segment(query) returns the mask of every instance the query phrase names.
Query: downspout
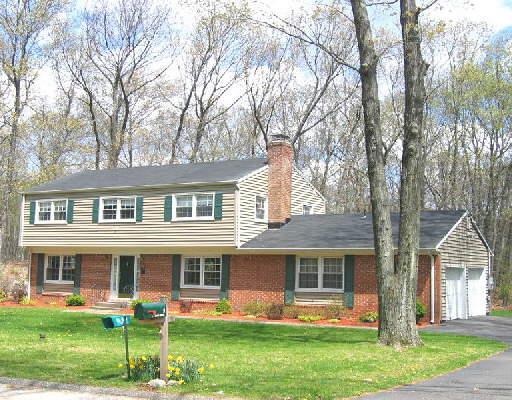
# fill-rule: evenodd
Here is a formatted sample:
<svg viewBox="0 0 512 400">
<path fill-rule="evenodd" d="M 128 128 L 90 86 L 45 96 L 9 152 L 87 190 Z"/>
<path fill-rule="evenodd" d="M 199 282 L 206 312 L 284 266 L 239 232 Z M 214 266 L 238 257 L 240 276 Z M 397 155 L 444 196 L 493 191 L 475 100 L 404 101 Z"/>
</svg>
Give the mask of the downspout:
<svg viewBox="0 0 512 400">
<path fill-rule="evenodd" d="M 430 323 L 433 324 L 435 323 L 435 256 L 431 255 L 431 263 L 430 284 L 430 310 L 431 318 Z"/>
</svg>

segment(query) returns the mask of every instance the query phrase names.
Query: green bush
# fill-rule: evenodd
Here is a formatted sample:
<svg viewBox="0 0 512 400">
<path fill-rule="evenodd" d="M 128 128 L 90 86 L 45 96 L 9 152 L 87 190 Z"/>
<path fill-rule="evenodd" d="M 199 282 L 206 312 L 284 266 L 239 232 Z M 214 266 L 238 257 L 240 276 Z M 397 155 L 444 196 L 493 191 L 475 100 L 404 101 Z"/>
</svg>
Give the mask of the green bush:
<svg viewBox="0 0 512 400">
<path fill-rule="evenodd" d="M 282 304 L 270 304 L 268 308 L 267 307 L 266 315 L 268 319 L 273 320 L 281 320 L 283 317 L 284 305 Z"/>
<path fill-rule="evenodd" d="M 416 303 L 416 323 L 418 323 L 426 314 L 426 306 L 421 301 L 417 300 Z"/>
<path fill-rule="evenodd" d="M 326 319 L 340 319 L 344 317 L 346 312 L 345 306 L 344 306 L 342 302 L 336 301 L 325 306 L 323 314 Z"/>
<path fill-rule="evenodd" d="M 85 305 L 86 302 L 84 297 L 80 295 L 75 294 L 75 295 L 68 296 L 66 299 L 66 305 L 69 306 L 81 306 Z"/>
<path fill-rule="evenodd" d="M 23 296 L 19 301 L 19 304 L 24 305 L 35 305 L 35 302 L 32 300 L 27 296 Z"/>
<path fill-rule="evenodd" d="M 151 302 L 151 300 L 145 299 L 135 299 L 137 300 L 132 300 L 130 304 L 130 308 L 133 310 L 135 310 L 136 306 L 139 304 L 147 303 Z"/>
<path fill-rule="evenodd" d="M 232 312 L 232 308 L 230 302 L 226 299 L 221 299 L 217 304 L 215 310 L 218 313 L 227 314 L 231 314 Z"/>
<path fill-rule="evenodd" d="M 299 315 L 298 318 L 300 321 L 309 323 L 321 320 L 324 318 L 320 315 Z"/>
<path fill-rule="evenodd" d="M 182 356 L 177 356 L 169 355 L 168 362 L 168 367 L 169 371 L 167 375 L 167 379 L 176 381 L 182 384 L 200 380 L 201 376 L 205 372 L 206 368 L 200 363 L 194 360 L 186 359 Z M 159 370 L 160 364 L 160 360 L 159 356 L 144 356 L 131 357 L 129 366 L 131 371 L 131 380 L 147 382 L 153 379 L 159 378 L 160 374 Z M 127 367 L 123 364 L 119 364 L 120 368 Z"/>
<path fill-rule="evenodd" d="M 509 306 L 512 302 L 512 284 L 503 284 L 498 287 L 498 297 L 504 307 L 505 307 Z"/>
<path fill-rule="evenodd" d="M 294 306 L 285 306 L 284 309 L 283 314 L 285 318 L 290 319 L 297 319 L 303 310 L 301 308 Z"/>
<path fill-rule="evenodd" d="M 266 315 L 269 304 L 258 301 L 254 301 L 252 302 L 246 303 L 242 308 L 243 312 L 249 315 L 253 315 L 257 317 L 261 317 Z"/>
<path fill-rule="evenodd" d="M 371 311 L 363 314 L 359 318 L 361 322 L 372 323 L 377 321 L 378 319 L 378 313 L 376 312 Z"/>
<path fill-rule="evenodd" d="M 4 302 L 8 300 L 7 294 L 2 290 L 0 288 L 0 303 Z"/>
</svg>

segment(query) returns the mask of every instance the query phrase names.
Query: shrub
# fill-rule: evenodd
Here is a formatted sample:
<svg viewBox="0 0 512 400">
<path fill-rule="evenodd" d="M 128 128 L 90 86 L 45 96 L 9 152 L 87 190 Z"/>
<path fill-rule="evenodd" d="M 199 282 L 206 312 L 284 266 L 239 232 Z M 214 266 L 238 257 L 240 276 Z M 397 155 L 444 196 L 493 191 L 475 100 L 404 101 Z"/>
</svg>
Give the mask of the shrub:
<svg viewBox="0 0 512 400">
<path fill-rule="evenodd" d="M 283 314 L 285 318 L 292 319 L 297 319 L 299 316 L 302 310 L 298 307 L 294 306 L 285 306 L 284 309 Z"/>
<path fill-rule="evenodd" d="M 281 320 L 283 317 L 284 305 L 280 304 L 270 304 L 267 309 L 266 314 L 267 318 L 271 320 Z"/>
<path fill-rule="evenodd" d="M 323 317 L 319 315 L 299 315 L 298 318 L 300 321 L 305 322 L 311 323 L 312 322 L 318 321 L 323 319 Z"/>
<path fill-rule="evenodd" d="M 191 313 L 192 311 L 193 302 L 190 300 L 182 300 L 179 302 L 180 312 L 183 313 Z"/>
<path fill-rule="evenodd" d="M 152 301 L 151 300 L 145 299 L 138 299 L 131 301 L 130 306 L 130 307 L 132 310 L 136 310 L 135 309 L 138 304 L 148 303 Z"/>
<path fill-rule="evenodd" d="M 23 296 L 19 301 L 19 304 L 24 305 L 35 305 L 35 302 L 32 300 L 27 296 Z"/>
<path fill-rule="evenodd" d="M 186 359 L 182 356 L 177 356 L 169 355 L 168 362 L 169 371 L 166 377 L 171 380 L 177 381 L 181 384 L 198 381 L 206 369 L 202 364 L 194 360 Z M 153 379 L 159 378 L 160 357 L 156 355 L 154 356 L 145 356 L 131 357 L 129 366 L 131 371 L 131 380 L 136 381 L 149 381 Z M 119 364 L 119 367 L 125 367 L 125 364 Z"/>
<path fill-rule="evenodd" d="M 69 306 L 81 306 L 85 305 L 85 299 L 84 297 L 80 295 L 75 294 L 66 298 L 66 305 Z"/>
<path fill-rule="evenodd" d="M 2 290 L 0 288 L 0 303 L 1 303 L 8 300 L 6 293 Z"/>
<path fill-rule="evenodd" d="M 256 316 L 257 317 L 265 316 L 267 314 L 267 310 L 269 306 L 269 304 L 258 301 L 257 301 L 247 303 L 242 307 L 242 311 L 247 314 Z"/>
<path fill-rule="evenodd" d="M 359 318 L 361 322 L 372 323 L 377 321 L 378 319 L 378 313 L 376 312 L 371 311 L 363 314 Z"/>
<path fill-rule="evenodd" d="M 512 302 L 512 284 L 503 284 L 499 286 L 498 291 L 498 296 L 499 300 L 501 300 L 503 306 L 505 307 L 509 306 Z"/>
<path fill-rule="evenodd" d="M 417 300 L 416 303 L 416 323 L 418 323 L 422 317 L 423 318 L 426 314 L 426 306 L 421 301 Z"/>
<path fill-rule="evenodd" d="M 343 317 L 344 317 L 346 310 L 344 305 L 340 302 L 336 301 L 329 304 L 325 306 L 324 311 L 324 315 L 326 319 L 339 319 Z"/>
<path fill-rule="evenodd" d="M 331 323 L 337 323 L 341 320 L 335 318 L 333 319 L 329 319 L 328 322 Z"/>
<path fill-rule="evenodd" d="M 231 314 L 232 312 L 232 308 L 230 302 L 226 299 L 221 299 L 217 304 L 215 310 L 217 312 L 223 314 Z"/>
<path fill-rule="evenodd" d="M 25 283 L 20 281 L 15 281 L 17 282 L 13 282 L 11 289 L 11 296 L 14 301 L 18 303 L 20 303 L 22 299 L 26 297 L 28 293 L 27 292 Z"/>
</svg>

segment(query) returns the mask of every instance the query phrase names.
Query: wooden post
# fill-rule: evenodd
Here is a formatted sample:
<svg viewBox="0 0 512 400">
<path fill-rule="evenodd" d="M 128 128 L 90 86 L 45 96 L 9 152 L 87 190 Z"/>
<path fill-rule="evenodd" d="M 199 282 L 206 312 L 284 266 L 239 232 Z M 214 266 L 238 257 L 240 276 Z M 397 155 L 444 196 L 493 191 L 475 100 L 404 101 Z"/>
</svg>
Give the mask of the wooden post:
<svg viewBox="0 0 512 400">
<path fill-rule="evenodd" d="M 130 359 L 129 357 L 128 336 L 127 316 L 124 316 L 123 321 L 123 329 L 125 345 L 125 353 L 127 372 L 127 377 L 129 381 L 131 377 Z"/>
<path fill-rule="evenodd" d="M 167 381 L 168 367 L 168 327 L 169 323 L 168 310 L 168 297 L 163 297 L 159 300 L 165 304 L 165 313 L 162 326 L 160 332 L 160 379 Z"/>
</svg>

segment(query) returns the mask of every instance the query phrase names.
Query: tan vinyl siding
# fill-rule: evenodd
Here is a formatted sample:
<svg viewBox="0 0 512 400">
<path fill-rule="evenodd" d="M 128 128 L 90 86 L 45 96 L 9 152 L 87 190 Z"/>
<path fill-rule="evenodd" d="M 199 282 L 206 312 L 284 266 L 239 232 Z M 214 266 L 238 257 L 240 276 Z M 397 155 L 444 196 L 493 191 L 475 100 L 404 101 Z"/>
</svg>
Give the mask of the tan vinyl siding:
<svg viewBox="0 0 512 400">
<path fill-rule="evenodd" d="M 325 214 L 326 210 L 325 201 L 323 198 L 307 180 L 294 168 L 292 179 L 292 194 L 291 215 L 303 215 L 303 206 L 308 205 L 312 206 L 312 214 Z"/>
<path fill-rule="evenodd" d="M 26 196 L 24 207 L 24 223 L 23 242 L 24 246 L 56 247 L 63 246 L 87 247 L 91 246 L 110 247 L 122 246 L 126 247 L 163 246 L 161 247 L 235 246 L 235 231 L 234 227 L 235 207 L 235 194 L 233 186 L 223 185 L 223 186 L 175 188 L 163 189 L 151 189 L 77 193 L 59 195 L 55 194 Z M 164 222 L 164 196 L 180 193 L 197 193 L 199 192 L 223 192 L 223 213 L 222 220 L 216 221 L 184 221 Z M 101 196 L 144 196 L 143 221 L 138 223 L 131 222 L 105 223 L 92 223 L 92 216 L 93 200 Z M 75 200 L 74 211 L 74 220 L 72 224 L 34 225 L 29 225 L 29 214 L 30 200 L 66 198 Z"/>
<path fill-rule="evenodd" d="M 268 226 L 266 221 L 255 221 L 255 199 L 257 195 L 268 197 L 268 168 L 265 168 L 250 176 L 240 182 L 239 187 L 240 211 L 239 230 L 240 228 L 240 245 L 255 237 L 259 234 L 266 230 Z"/>
<path fill-rule="evenodd" d="M 442 318 L 446 320 L 446 268 L 451 265 L 457 266 L 474 267 L 484 268 L 487 281 L 489 277 L 489 256 L 487 248 L 480 236 L 470 217 L 466 216 L 450 234 L 442 244 L 439 249 L 441 256 L 441 276 L 442 310 Z"/>
<path fill-rule="evenodd" d="M 219 300 L 220 296 L 220 289 L 188 288 L 182 288 L 180 291 L 180 299 L 191 299 L 210 300 L 214 301 Z"/>
<path fill-rule="evenodd" d="M 70 283 L 71 284 L 65 283 L 53 283 L 45 282 L 43 288 L 43 292 L 52 293 L 69 293 L 71 294 L 73 292 L 74 284 Z"/>
<path fill-rule="evenodd" d="M 295 291 L 295 304 L 300 305 L 321 305 L 333 303 L 344 302 L 344 293 L 328 292 L 303 292 Z"/>
</svg>

